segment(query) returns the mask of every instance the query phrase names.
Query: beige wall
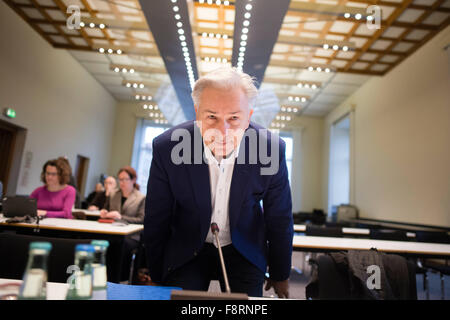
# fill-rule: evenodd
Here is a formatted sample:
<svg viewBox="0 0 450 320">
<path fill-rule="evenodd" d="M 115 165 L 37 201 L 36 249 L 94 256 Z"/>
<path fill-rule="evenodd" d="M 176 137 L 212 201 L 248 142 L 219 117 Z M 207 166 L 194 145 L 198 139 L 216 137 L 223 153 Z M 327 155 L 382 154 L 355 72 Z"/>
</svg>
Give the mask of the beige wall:
<svg viewBox="0 0 450 320">
<path fill-rule="evenodd" d="M 356 92 L 325 118 L 323 154 L 323 204 L 326 208 L 328 196 L 328 164 L 330 125 L 338 118 L 350 111 L 352 105 L 355 106 L 353 140 L 354 152 L 352 201 L 360 208 L 362 217 L 366 217 L 435 225 L 450 225 L 450 96 L 449 57 L 443 48 L 450 43 L 450 26 L 383 77 L 375 77 L 367 82 Z"/>
<path fill-rule="evenodd" d="M 315 209 L 325 209 L 322 205 L 322 164 L 323 144 L 324 122 L 323 118 L 309 117 L 303 116 L 295 120 L 294 126 L 299 129 L 294 129 L 292 133 L 294 140 L 294 145 L 291 184 L 293 207 L 293 212 L 305 211 L 309 212 Z"/>
<path fill-rule="evenodd" d="M 24 152 L 32 155 L 31 168 L 25 168 L 22 160 L 17 188 L 17 194 L 28 194 L 41 185 L 40 178 L 42 167 L 46 160 L 63 155 L 67 156 L 72 166 L 75 167 L 77 154 L 91 158 L 87 179 L 86 192 L 91 192 L 100 174 L 106 172 L 109 161 L 110 148 L 116 102 L 113 98 L 66 50 L 54 49 L 46 41 L 3 2 L 0 2 L 0 38 L 3 44 L 0 53 L 0 108 L 10 107 L 16 110 L 18 117 L 12 121 L 1 115 L 0 118 L 28 129 Z"/>
<path fill-rule="evenodd" d="M 122 166 L 131 165 L 135 131 L 137 123 L 137 114 L 141 111 L 141 104 L 134 102 L 119 102 L 117 105 L 115 119 L 110 159 L 108 173 L 115 176 L 117 172 Z"/>
</svg>

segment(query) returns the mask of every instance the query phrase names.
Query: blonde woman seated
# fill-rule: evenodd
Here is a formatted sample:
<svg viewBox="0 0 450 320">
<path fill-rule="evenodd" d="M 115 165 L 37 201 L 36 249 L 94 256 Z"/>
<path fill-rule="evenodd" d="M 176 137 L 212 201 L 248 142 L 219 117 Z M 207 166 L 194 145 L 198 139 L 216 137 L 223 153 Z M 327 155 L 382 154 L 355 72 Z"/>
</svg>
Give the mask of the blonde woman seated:
<svg viewBox="0 0 450 320">
<path fill-rule="evenodd" d="M 110 195 L 108 200 L 105 204 L 105 208 L 100 211 L 100 217 L 109 219 L 120 220 L 135 224 L 143 224 L 145 211 L 145 195 L 139 192 L 139 186 L 136 182 L 137 177 L 136 172 L 133 168 L 127 166 L 120 169 L 118 173 L 119 188 L 120 189 Z"/>
</svg>

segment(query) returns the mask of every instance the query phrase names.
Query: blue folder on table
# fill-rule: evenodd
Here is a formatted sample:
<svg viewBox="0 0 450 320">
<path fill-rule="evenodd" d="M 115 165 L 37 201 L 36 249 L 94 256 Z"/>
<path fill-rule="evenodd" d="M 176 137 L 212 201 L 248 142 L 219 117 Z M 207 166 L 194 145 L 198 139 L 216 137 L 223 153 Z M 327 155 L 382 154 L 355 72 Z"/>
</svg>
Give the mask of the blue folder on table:
<svg viewBox="0 0 450 320">
<path fill-rule="evenodd" d="M 175 287 L 150 286 L 140 285 L 126 285 L 107 282 L 107 300 L 170 300 L 171 292 L 173 290 L 181 290 L 181 288 Z"/>
</svg>

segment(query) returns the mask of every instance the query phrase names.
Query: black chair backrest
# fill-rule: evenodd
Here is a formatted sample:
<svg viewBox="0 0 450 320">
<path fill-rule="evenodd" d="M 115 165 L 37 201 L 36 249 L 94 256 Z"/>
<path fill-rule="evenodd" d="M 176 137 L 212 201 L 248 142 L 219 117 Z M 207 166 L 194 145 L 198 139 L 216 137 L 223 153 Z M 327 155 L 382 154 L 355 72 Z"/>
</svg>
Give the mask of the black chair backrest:
<svg viewBox="0 0 450 320">
<path fill-rule="evenodd" d="M 324 227 L 311 225 L 307 225 L 306 228 L 305 234 L 308 236 L 313 236 L 334 237 L 341 237 L 343 236 L 342 229 L 341 227 Z"/>
<path fill-rule="evenodd" d="M 329 300 L 344 300 L 351 299 L 351 292 L 350 288 L 349 275 L 347 271 L 344 272 L 337 267 L 332 257 L 327 254 L 319 255 L 318 258 L 312 261 L 317 265 L 317 272 L 313 277 L 310 283 L 306 287 L 305 293 L 307 298 Z"/>
<path fill-rule="evenodd" d="M 415 240 L 415 241 L 420 242 L 440 243 L 444 243 L 449 244 L 450 242 L 450 236 L 445 232 L 441 232 L 421 231 L 414 231 L 416 235 Z"/>
<path fill-rule="evenodd" d="M 69 266 L 74 264 L 75 248 L 76 244 L 87 244 L 91 242 L 91 239 L 72 239 L 45 237 L 30 235 L 24 235 L 4 232 L 0 234 L 0 278 L 17 279 L 22 279 L 28 259 L 29 247 L 30 242 L 37 241 L 43 241 L 52 243 L 52 249 L 49 256 L 48 265 L 48 282 L 66 282 L 68 278 L 71 274 L 66 272 Z"/>
<path fill-rule="evenodd" d="M 400 230 L 382 229 L 370 229 L 370 237 L 371 239 L 384 240 L 403 241 L 407 241 L 409 240 L 407 236 L 407 231 Z"/>
</svg>

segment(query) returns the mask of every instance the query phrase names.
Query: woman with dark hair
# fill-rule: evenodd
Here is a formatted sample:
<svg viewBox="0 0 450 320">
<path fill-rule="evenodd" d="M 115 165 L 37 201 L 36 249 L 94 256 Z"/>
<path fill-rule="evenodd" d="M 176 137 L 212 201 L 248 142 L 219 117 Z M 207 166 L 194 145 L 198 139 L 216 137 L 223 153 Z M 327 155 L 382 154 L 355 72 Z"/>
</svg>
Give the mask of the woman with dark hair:
<svg viewBox="0 0 450 320">
<path fill-rule="evenodd" d="M 139 224 L 143 224 L 145 212 L 145 200 L 146 196 L 139 192 L 139 186 L 136 182 L 137 176 L 136 171 L 130 166 L 122 167 L 118 172 L 119 190 L 118 190 L 110 195 L 108 200 L 105 204 L 105 209 L 100 211 L 100 217 L 125 221 L 129 223 Z M 131 256 L 132 256 L 132 251 L 139 247 L 140 234 L 136 234 L 129 237 L 125 238 L 123 249 L 123 260 L 121 280 L 125 280 L 129 277 Z"/>
<path fill-rule="evenodd" d="M 139 224 L 143 224 L 145 207 L 145 195 L 139 192 L 139 186 L 136 182 L 137 176 L 136 172 L 131 166 L 127 166 L 120 169 L 118 172 L 119 190 L 111 194 L 108 201 L 106 202 L 105 207 L 100 213 L 101 218 L 107 218 L 117 220 L 123 220 L 129 223 Z"/>
<path fill-rule="evenodd" d="M 50 160 L 45 163 L 41 175 L 41 180 L 44 184 L 44 186 L 39 187 L 31 193 L 30 197 L 37 199 L 37 206 L 38 210 L 37 215 L 42 216 L 56 218 L 65 218 L 72 219 L 72 208 L 75 202 L 76 194 L 75 188 L 69 185 L 70 173 L 65 163 L 58 159 Z"/>
</svg>

